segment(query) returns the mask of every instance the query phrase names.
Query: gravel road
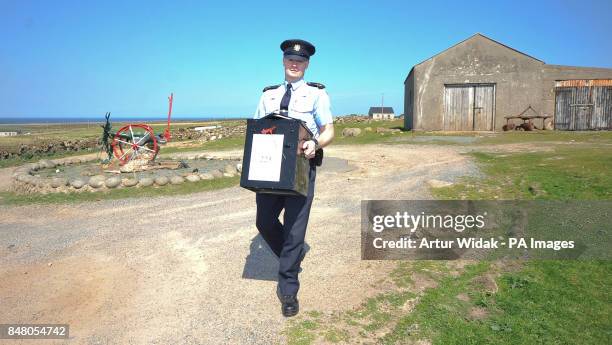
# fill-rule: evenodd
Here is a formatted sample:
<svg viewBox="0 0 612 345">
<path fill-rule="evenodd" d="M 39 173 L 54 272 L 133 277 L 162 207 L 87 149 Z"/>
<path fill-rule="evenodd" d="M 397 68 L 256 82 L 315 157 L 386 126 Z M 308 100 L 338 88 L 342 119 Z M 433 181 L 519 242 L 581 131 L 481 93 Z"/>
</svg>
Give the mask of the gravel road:
<svg viewBox="0 0 612 345">
<path fill-rule="evenodd" d="M 268 344 L 285 342 L 283 332 L 287 320 L 282 317 L 275 292 L 278 262 L 268 249 L 255 228 L 255 194 L 239 187 L 180 196 L 102 201 L 71 205 L 0 206 L 0 323 L 70 323 L 70 341 L 44 341 L 49 344 Z M 327 311 L 351 309 L 378 291 L 371 285 L 393 269 L 393 262 L 360 261 L 360 201 L 364 199 L 431 199 L 426 181 L 432 179 L 451 181 L 457 177 L 476 173 L 476 168 L 456 147 L 408 145 L 363 145 L 359 146 L 332 146 L 326 150 L 326 156 L 331 157 L 317 175 L 316 193 L 307 233 L 307 242 L 311 249 L 304 261 L 299 298 L 302 313 L 310 310 Z M 225 152 L 228 156 L 240 152 Z"/>
</svg>

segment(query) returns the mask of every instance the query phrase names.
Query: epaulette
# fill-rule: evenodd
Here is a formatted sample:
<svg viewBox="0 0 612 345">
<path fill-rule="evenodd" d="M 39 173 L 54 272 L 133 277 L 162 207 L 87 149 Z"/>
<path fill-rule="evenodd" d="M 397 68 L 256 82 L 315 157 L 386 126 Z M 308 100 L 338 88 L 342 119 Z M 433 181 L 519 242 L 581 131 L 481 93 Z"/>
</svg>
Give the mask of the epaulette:
<svg viewBox="0 0 612 345">
<path fill-rule="evenodd" d="M 307 85 L 314 87 L 316 87 L 320 89 L 324 89 L 325 87 L 325 85 L 319 83 L 313 82 L 307 82 Z"/>
<path fill-rule="evenodd" d="M 281 86 L 281 84 L 277 84 L 277 85 L 268 86 L 264 88 L 262 92 L 265 92 L 272 89 L 275 89 Z"/>
</svg>

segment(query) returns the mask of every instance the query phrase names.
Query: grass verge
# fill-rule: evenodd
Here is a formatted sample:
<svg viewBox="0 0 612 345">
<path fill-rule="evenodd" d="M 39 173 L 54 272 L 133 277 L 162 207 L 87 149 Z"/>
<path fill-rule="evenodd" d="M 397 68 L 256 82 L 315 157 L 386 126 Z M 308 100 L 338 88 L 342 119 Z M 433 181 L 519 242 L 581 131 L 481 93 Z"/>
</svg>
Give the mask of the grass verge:
<svg viewBox="0 0 612 345">
<path fill-rule="evenodd" d="M 310 312 L 291 321 L 286 333 L 289 344 L 310 344 L 320 342 L 350 344 L 564 344 L 607 344 L 612 337 L 610 287 L 612 283 L 612 264 L 608 261 L 533 260 L 524 262 L 472 262 L 459 269 L 455 267 L 461 262 L 401 261 L 389 278 L 395 284 L 351 311 L 339 313 Z M 472 153 L 486 175 L 483 179 L 467 178 L 452 186 L 433 190 L 434 195 L 442 199 L 501 199 L 612 200 L 612 156 L 607 146 L 607 138 L 589 145 L 573 146 L 559 145 L 551 152 L 538 152 L 506 154 Z"/>
</svg>

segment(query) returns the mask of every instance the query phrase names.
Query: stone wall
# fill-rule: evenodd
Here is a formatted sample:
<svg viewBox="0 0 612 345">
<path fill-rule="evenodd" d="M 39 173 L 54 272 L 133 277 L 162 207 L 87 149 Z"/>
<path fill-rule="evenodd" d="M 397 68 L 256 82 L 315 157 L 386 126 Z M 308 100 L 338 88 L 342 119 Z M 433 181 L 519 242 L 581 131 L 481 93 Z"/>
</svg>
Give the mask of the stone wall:
<svg viewBox="0 0 612 345">
<path fill-rule="evenodd" d="M 242 169 L 242 163 L 235 164 L 228 161 L 223 170 L 219 169 L 204 173 L 188 172 L 168 176 L 157 174 L 152 176 L 134 177 L 130 174 L 106 176 L 104 175 L 84 176 L 69 179 L 61 176 L 48 178 L 42 177 L 36 173 L 39 169 L 54 168 L 62 165 L 79 164 L 87 161 L 76 158 L 66 158 L 55 160 L 41 160 L 36 163 L 29 163 L 14 170 L 12 177 L 12 191 L 21 194 L 31 194 L 36 193 L 45 194 L 52 193 L 91 192 L 122 188 L 139 188 L 153 186 L 162 186 L 170 184 L 179 184 L 225 177 L 232 177 L 241 173 Z M 225 160 L 222 158 L 217 158 L 204 154 L 199 154 L 188 158 L 195 159 L 214 159 Z M 98 160 L 92 157 L 89 161 Z"/>
<path fill-rule="evenodd" d="M 23 158 L 28 158 L 34 156 L 42 156 L 57 153 L 92 151 L 100 149 L 101 145 L 99 138 L 90 138 L 87 139 L 47 141 L 34 144 L 23 144 L 17 147 L 10 149 L 0 149 L 0 159 Z M 196 131 L 192 129 L 181 128 L 171 132 L 172 137 L 171 141 L 197 140 L 206 142 L 237 135 L 244 135 L 246 128 L 246 124 L 232 127 L 223 127 L 202 131 Z"/>
</svg>

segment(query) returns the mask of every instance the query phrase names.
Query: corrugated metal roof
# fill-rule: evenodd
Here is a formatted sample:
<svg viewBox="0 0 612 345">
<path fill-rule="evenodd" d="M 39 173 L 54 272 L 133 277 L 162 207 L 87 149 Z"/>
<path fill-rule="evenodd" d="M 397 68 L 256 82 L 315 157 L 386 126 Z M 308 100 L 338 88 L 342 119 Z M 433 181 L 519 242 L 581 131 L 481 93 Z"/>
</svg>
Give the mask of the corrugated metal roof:
<svg viewBox="0 0 612 345">
<path fill-rule="evenodd" d="M 564 80 L 555 82 L 555 87 L 581 87 L 602 86 L 612 86 L 612 79 L 599 79 L 591 80 L 584 79 L 580 80 Z"/>
</svg>

